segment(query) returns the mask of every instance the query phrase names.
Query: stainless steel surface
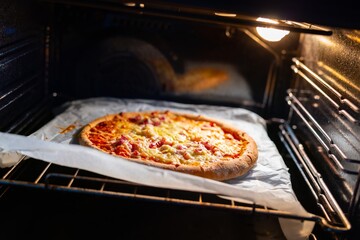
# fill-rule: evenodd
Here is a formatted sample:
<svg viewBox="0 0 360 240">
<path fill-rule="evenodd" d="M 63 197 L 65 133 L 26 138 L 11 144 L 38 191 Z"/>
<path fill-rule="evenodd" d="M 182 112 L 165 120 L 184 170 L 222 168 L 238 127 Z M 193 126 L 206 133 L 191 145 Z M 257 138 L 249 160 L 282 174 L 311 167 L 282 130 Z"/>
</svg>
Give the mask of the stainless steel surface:
<svg viewBox="0 0 360 240">
<path fill-rule="evenodd" d="M 340 207 L 328 188 L 321 175 L 316 169 L 309 158 L 305 151 L 303 146 L 296 137 L 288 125 L 280 125 L 281 138 L 284 143 L 289 146 L 290 150 L 296 156 L 294 156 L 298 161 L 299 170 L 303 172 L 303 176 L 307 179 L 308 186 L 312 189 L 313 194 L 318 203 L 319 208 L 323 211 L 325 217 L 328 222 L 336 226 L 336 218 L 340 219 L 342 228 L 348 230 L 351 228 L 351 224 Z"/>
<path fill-rule="evenodd" d="M 293 57 L 293 63 L 294 61 L 297 67 L 292 66 L 293 71 L 298 74 L 309 83 L 320 93 L 337 109 L 339 110 L 339 114 L 343 114 L 346 117 L 352 122 L 356 123 L 360 120 L 357 119 L 345 110 L 343 109 L 350 108 L 353 112 L 359 113 L 359 107 L 354 103 L 341 94 L 340 92 L 330 85 L 323 79 L 304 64 L 299 60 Z M 334 94 L 337 99 L 331 99 L 333 98 L 321 89 L 325 87 L 333 94 Z M 308 77 L 307 77 L 306 73 L 312 77 L 322 85 L 320 86 L 314 82 Z M 303 69 L 307 72 L 305 73 L 302 72 L 301 69 Z"/>
<path fill-rule="evenodd" d="M 335 30 L 332 36 L 324 38 L 320 37 L 304 36 L 302 40 L 301 58 L 304 64 L 327 83 L 327 85 L 339 93 L 340 100 L 351 101 L 350 109 L 355 112 L 354 114 L 358 113 L 360 104 L 360 87 L 359 68 L 360 64 L 358 60 L 359 49 L 359 38 L 360 34 L 358 30 L 335 29 Z M 359 115 L 355 115 L 358 120 Z M 347 108 L 343 105 L 345 110 Z"/>
<path fill-rule="evenodd" d="M 341 170 L 350 173 L 354 174 L 358 174 L 360 166 L 353 164 L 345 162 L 348 158 L 338 146 L 334 142 L 331 138 L 315 119 L 306 109 L 301 103 L 294 95 L 290 90 L 289 92 L 288 103 L 295 112 L 302 120 L 306 127 L 311 131 L 314 136 L 320 143 L 325 150 L 328 155 L 336 164 Z M 337 156 L 340 156 L 342 161 L 339 160 Z M 355 162 L 359 162 L 356 159 Z M 315 128 L 318 130 L 316 132 Z M 327 140 L 322 140 L 325 138 Z M 315 127 L 314 129 L 313 124 Z"/>
<path fill-rule="evenodd" d="M 296 67 L 291 66 L 295 73 L 299 75 L 298 82 L 305 80 L 313 88 L 302 87 L 303 89 L 293 92 L 289 91 L 289 98 L 299 106 L 321 134 L 326 143 L 328 152 L 334 151 L 341 159 L 352 162 L 360 162 L 360 150 L 356 144 L 359 140 L 357 134 L 360 130 L 358 123 L 358 103 L 359 99 L 355 98 L 351 99 L 347 99 L 345 95 L 347 92 L 342 93 L 331 86 L 323 79 L 315 73 L 308 67 L 296 59 L 292 59 L 302 69 L 306 69 L 306 72 L 312 75 L 316 81 L 311 80 L 306 74 Z M 325 122 L 322 122 L 323 128 L 320 125 L 311 114 L 316 115 L 318 119 L 320 115 L 316 112 L 316 108 L 322 109 L 329 108 L 338 123 L 336 128 L 332 130 L 327 127 Z M 310 109 L 306 111 L 306 109 L 298 98 L 302 98 L 304 103 Z M 344 146 L 344 140 L 347 139 L 350 144 Z M 325 91 L 324 86 L 330 90 L 330 94 Z M 335 129 L 336 129 L 344 134 L 337 134 Z M 359 169 L 355 169 L 355 173 L 358 173 Z M 320 100 L 324 97 L 324 101 Z M 345 117 L 344 121 L 341 117 Z M 343 140 L 339 140 L 339 138 L 343 138 Z M 300 95 L 297 97 L 294 95 Z M 309 113 L 310 110 L 313 113 Z"/>
<path fill-rule="evenodd" d="M 309 158 L 328 187 L 334 198 L 349 219 L 353 222 L 353 226 L 358 226 L 359 194 L 360 131 L 359 120 L 360 97 L 359 64 L 359 34 L 358 30 L 340 29 L 334 29 L 333 35 L 328 37 L 321 37 L 302 35 L 300 42 L 299 56 L 292 59 L 293 64 L 291 67 L 294 72 L 293 83 L 288 92 L 287 100 L 290 108 L 288 119 L 289 124 L 309 156 Z"/>
</svg>

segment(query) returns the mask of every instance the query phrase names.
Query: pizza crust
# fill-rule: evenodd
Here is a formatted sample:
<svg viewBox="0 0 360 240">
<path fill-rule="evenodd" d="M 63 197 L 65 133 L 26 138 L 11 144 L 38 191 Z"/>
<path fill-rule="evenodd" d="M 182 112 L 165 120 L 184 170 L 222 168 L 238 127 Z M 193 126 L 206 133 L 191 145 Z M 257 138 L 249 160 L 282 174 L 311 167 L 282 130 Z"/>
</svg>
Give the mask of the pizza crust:
<svg viewBox="0 0 360 240">
<path fill-rule="evenodd" d="M 214 159 L 215 161 L 201 166 L 183 165 L 177 165 L 152 161 L 120 156 L 122 158 L 139 163 L 161 168 L 170 170 L 194 175 L 215 180 L 227 180 L 241 176 L 247 173 L 255 164 L 258 158 L 258 150 L 256 142 L 247 133 L 216 119 L 215 119 L 201 115 L 197 115 L 193 114 L 172 112 L 173 113 L 188 118 L 192 119 L 212 122 L 217 124 L 217 125 L 237 138 L 241 138 L 247 142 L 246 146 L 241 155 L 236 158 L 228 160 Z M 113 119 L 117 114 L 112 114 L 96 119 L 85 126 L 84 126 L 79 135 L 79 143 L 82 145 L 97 149 L 108 154 L 109 152 L 99 148 L 90 141 L 88 137 L 91 129 L 101 122 Z M 149 112 L 126 112 L 127 116 L 136 115 L 143 113 L 151 113 Z M 120 157 L 115 154 L 111 154 L 118 157 Z"/>
</svg>

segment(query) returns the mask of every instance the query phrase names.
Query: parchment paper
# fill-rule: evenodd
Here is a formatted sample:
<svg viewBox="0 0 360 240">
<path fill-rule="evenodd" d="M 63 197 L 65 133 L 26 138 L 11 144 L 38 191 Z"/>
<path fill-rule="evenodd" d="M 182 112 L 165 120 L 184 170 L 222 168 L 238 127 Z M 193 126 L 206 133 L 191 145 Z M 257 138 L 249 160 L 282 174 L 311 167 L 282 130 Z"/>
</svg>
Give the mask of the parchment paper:
<svg viewBox="0 0 360 240">
<path fill-rule="evenodd" d="M 108 176 L 146 185 L 167 188 L 214 193 L 225 198 L 243 202 L 249 202 L 280 210 L 288 211 L 303 216 L 312 216 L 302 206 L 295 196 L 292 188 L 288 169 L 274 144 L 267 134 L 265 120 L 253 112 L 240 108 L 176 103 L 172 102 L 138 99 L 93 98 L 65 103 L 58 111 L 60 112 L 54 119 L 30 136 L 23 136 L 5 133 L 0 133 L 0 166 L 7 167 L 16 163 L 22 155 L 65 166 L 83 169 Z M 128 111 L 158 110 L 159 109 L 201 114 L 219 119 L 247 132 L 258 144 L 259 157 L 255 166 L 246 175 L 230 180 L 221 182 L 135 163 L 127 160 L 106 154 L 96 150 L 78 145 L 76 136 L 81 127 L 94 119 L 107 114 Z M 314 226 L 314 222 L 283 219 L 278 219 L 285 235 L 288 239 L 307 239 Z"/>
</svg>

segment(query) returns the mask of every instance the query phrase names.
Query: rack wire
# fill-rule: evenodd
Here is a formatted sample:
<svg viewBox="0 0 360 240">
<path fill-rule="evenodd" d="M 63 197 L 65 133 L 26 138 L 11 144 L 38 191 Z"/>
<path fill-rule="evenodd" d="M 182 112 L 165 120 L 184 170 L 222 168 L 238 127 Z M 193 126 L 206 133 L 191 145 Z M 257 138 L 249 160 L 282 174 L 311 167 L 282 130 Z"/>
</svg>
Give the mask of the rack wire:
<svg viewBox="0 0 360 240">
<path fill-rule="evenodd" d="M 341 218 L 341 223 L 332 222 L 328 217 L 323 217 L 318 215 L 304 216 L 285 211 L 276 210 L 253 204 L 239 202 L 227 199 L 213 194 L 170 189 L 165 189 L 153 187 L 111 178 L 83 170 L 60 166 L 50 163 L 43 162 L 38 160 L 29 158 L 30 159 L 23 159 L 13 166 L 6 169 L 1 169 L 2 176 L 0 180 L 0 188 L 1 192 L 6 192 L 7 187 L 24 187 L 37 188 L 56 191 L 61 191 L 77 193 L 138 199 L 177 204 L 220 209 L 240 212 L 249 215 L 269 215 L 281 218 L 294 219 L 305 221 L 312 221 L 320 224 L 324 229 L 339 232 L 346 231 L 351 228 L 350 224 L 345 218 Z M 18 173 L 24 174 L 24 170 L 31 164 L 31 169 L 24 175 L 27 177 L 19 177 Z"/>
<path fill-rule="evenodd" d="M 359 170 L 359 165 L 350 164 L 347 162 L 349 158 L 334 141 L 323 128 L 309 112 L 301 103 L 298 98 L 294 95 L 292 90 L 289 90 L 286 99 L 288 103 L 292 109 L 300 118 L 303 122 L 306 127 L 308 128 L 315 138 L 321 145 L 324 149 L 330 159 L 336 164 L 338 168 L 345 172 L 352 174 L 358 174 Z M 351 162 L 359 162 L 359 160 L 355 159 Z"/>
<path fill-rule="evenodd" d="M 307 65 L 301 60 L 297 58 L 292 59 L 294 64 L 290 67 L 295 73 L 296 81 L 293 89 L 288 89 L 285 99 L 290 108 L 288 119 L 284 124 L 280 125 L 279 137 L 286 147 L 304 178 L 325 217 L 330 221 L 339 221 L 345 223 L 347 219 L 327 186 L 323 177 L 316 168 L 315 165 L 322 169 L 322 164 L 314 162 L 309 156 L 309 150 L 304 144 L 318 151 L 323 159 L 328 170 L 338 178 L 344 188 L 341 192 L 347 195 L 349 200 L 348 215 L 350 216 L 356 203 L 356 197 L 359 186 L 358 175 L 360 171 L 360 150 L 357 144 L 360 140 L 358 136 L 359 129 L 359 106 L 355 103 L 358 99 L 351 99 L 346 97 L 346 93 L 337 89 L 324 80 L 327 76 L 316 73 L 317 68 L 317 65 Z M 300 141 L 295 129 L 305 135 Z M 336 81 L 336 76 L 332 76 L 332 81 Z"/>
<path fill-rule="evenodd" d="M 291 66 L 292 70 L 301 77 L 305 80 L 321 95 L 328 100 L 331 105 L 338 111 L 338 114 L 343 116 L 353 123 L 360 124 L 356 114 L 360 113 L 360 108 L 354 103 L 349 99 L 348 99 L 341 93 L 329 84 L 321 77 L 304 64 L 301 60 L 297 58 L 293 58 L 292 61 L 296 64 Z M 327 94 L 323 89 L 327 89 L 331 94 Z M 330 96 L 333 95 L 334 97 Z"/>
<path fill-rule="evenodd" d="M 290 126 L 286 123 L 279 126 L 280 130 L 279 135 L 280 139 L 284 144 L 294 160 L 300 172 L 304 178 L 313 195 L 317 202 L 318 207 L 323 213 L 325 217 L 327 222 L 331 222 L 331 223 L 339 221 L 345 228 L 350 228 L 350 224 L 344 213 L 331 193 L 329 189 L 323 179 L 321 175 L 316 169 L 312 163 L 303 146 L 296 137 Z"/>
<path fill-rule="evenodd" d="M 291 67 L 295 73 L 311 87 L 309 90 L 305 89 L 300 90 L 296 89 L 289 89 L 287 93 L 286 101 L 296 115 L 297 114 L 304 124 L 318 141 L 326 151 L 328 155 L 340 169 L 347 173 L 358 174 L 359 170 L 360 157 L 358 147 L 351 143 L 358 142 L 356 130 L 359 124 L 358 117 L 359 107 L 350 100 L 346 98 L 341 93 L 331 86 L 317 74 L 308 67 L 297 58 L 293 58 L 294 65 Z M 322 115 L 325 116 L 326 121 L 322 121 Z"/>
</svg>

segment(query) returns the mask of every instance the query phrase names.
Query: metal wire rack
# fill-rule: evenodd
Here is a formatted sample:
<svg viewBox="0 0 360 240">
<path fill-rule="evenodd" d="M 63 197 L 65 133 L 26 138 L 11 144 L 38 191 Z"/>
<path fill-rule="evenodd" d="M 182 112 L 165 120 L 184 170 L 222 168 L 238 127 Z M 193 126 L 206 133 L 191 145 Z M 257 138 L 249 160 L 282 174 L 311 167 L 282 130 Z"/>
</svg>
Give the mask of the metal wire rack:
<svg viewBox="0 0 360 240">
<path fill-rule="evenodd" d="M 293 61 L 296 64 L 292 66 L 293 71 L 299 76 L 300 81 L 302 80 L 312 88 L 305 90 L 289 89 L 286 100 L 295 114 L 299 116 L 305 125 L 319 142 L 326 151 L 330 157 L 341 170 L 348 173 L 359 174 L 359 149 L 353 143 L 357 142 L 357 136 L 359 107 L 349 99 L 348 99 L 340 92 L 328 84 L 316 73 L 298 59 L 294 58 Z M 332 124 L 329 125 L 329 119 Z"/>
<path fill-rule="evenodd" d="M 215 194 L 177 190 L 171 189 L 165 189 L 137 184 L 117 179 L 110 178 L 83 170 L 60 166 L 30 158 L 21 160 L 11 168 L 1 169 L 2 176 L 0 180 L 0 186 L 1 192 L 6 192 L 6 189 L 11 186 L 37 188 L 50 190 L 89 194 L 146 200 L 176 204 L 213 208 L 241 212 L 242 214 L 265 215 L 271 215 L 275 217 L 317 222 L 325 229 L 333 231 L 346 231 L 351 228 L 345 217 L 340 224 L 332 222 L 327 218 L 316 215 L 308 216 L 297 215 L 289 212 L 266 208 L 258 205 L 239 202 L 220 197 Z"/>
<path fill-rule="evenodd" d="M 328 188 L 321 175 L 316 169 L 312 163 L 305 150 L 303 146 L 296 137 L 291 128 L 287 123 L 279 126 L 280 130 L 279 135 L 280 139 L 284 144 L 288 151 L 292 156 L 298 168 L 305 180 L 313 195 L 317 202 L 318 207 L 323 213 L 327 222 L 333 224 L 340 224 L 345 228 L 350 229 L 351 227 L 350 223 L 333 196 Z"/>
</svg>

